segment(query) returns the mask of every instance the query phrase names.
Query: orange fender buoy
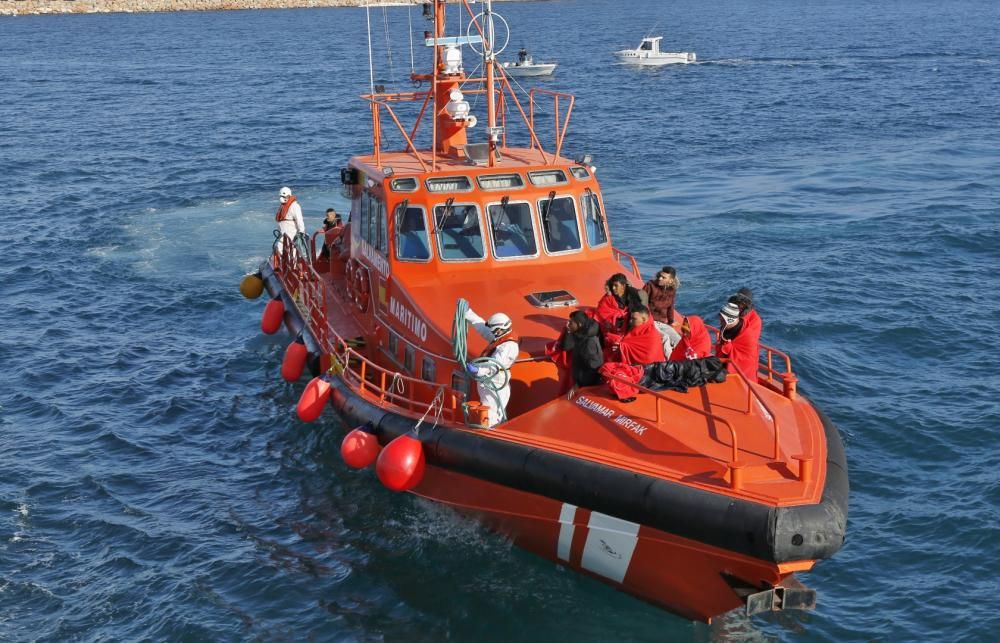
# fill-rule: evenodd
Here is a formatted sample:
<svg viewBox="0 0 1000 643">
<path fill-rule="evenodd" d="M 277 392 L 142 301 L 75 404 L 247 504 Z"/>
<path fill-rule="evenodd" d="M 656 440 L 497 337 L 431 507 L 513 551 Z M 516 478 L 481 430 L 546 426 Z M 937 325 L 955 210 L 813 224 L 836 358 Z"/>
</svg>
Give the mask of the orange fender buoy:
<svg viewBox="0 0 1000 643">
<path fill-rule="evenodd" d="M 308 350 L 301 339 L 297 339 L 288 345 L 285 352 L 281 369 L 281 374 L 284 379 L 289 382 L 294 382 L 299 380 L 303 374 L 308 356 Z"/>
<path fill-rule="evenodd" d="M 304 422 L 312 422 L 319 418 L 328 399 L 331 393 L 331 388 L 330 383 L 319 377 L 311 379 L 302 394 L 297 405 L 297 416 Z"/>
<path fill-rule="evenodd" d="M 422 479 L 425 469 L 425 458 L 421 441 L 409 435 L 401 435 L 392 441 L 382 450 L 377 459 L 376 468 L 376 474 L 384 486 L 394 491 L 406 491 L 418 485 Z"/>
<path fill-rule="evenodd" d="M 358 469 L 367 467 L 374 463 L 380 454 L 381 447 L 376 436 L 362 428 L 356 428 L 347 434 L 342 442 L 341 449 L 341 454 L 344 461 L 348 466 Z"/>
<path fill-rule="evenodd" d="M 259 275 L 255 274 L 248 274 L 241 280 L 240 287 L 241 294 L 248 299 L 256 299 L 262 294 L 264 286 L 263 281 Z"/>
<path fill-rule="evenodd" d="M 281 327 L 285 310 L 284 305 L 280 297 L 275 298 L 268 302 L 263 313 L 261 321 L 261 330 L 268 335 L 276 333 Z"/>
</svg>

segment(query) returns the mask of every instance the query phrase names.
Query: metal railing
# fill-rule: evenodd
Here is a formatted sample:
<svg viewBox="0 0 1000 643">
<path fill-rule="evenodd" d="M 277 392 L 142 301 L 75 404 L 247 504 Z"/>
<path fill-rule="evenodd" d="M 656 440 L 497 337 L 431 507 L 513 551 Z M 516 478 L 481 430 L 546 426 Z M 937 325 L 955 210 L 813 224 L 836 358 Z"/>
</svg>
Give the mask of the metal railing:
<svg viewBox="0 0 1000 643">
<path fill-rule="evenodd" d="M 726 463 L 730 478 L 730 487 L 737 490 L 742 484 L 742 477 L 739 473 L 743 466 L 739 459 L 738 435 L 735 428 L 728 420 L 710 411 L 696 407 L 669 397 L 663 392 L 653 390 L 627 379 L 613 375 L 603 375 L 606 380 L 614 380 L 653 396 L 655 400 L 655 420 L 657 428 L 662 430 L 664 422 L 664 415 L 661 411 L 661 402 L 669 403 L 699 414 L 716 423 L 725 426 L 729 431 L 731 442 L 731 453 L 730 460 Z"/>
<path fill-rule="evenodd" d="M 331 328 L 326 313 L 329 304 L 330 290 L 311 264 L 292 243 L 286 242 L 272 264 L 287 291 L 295 302 L 321 349 L 331 360 L 330 374 L 339 377 L 364 398 L 409 414 L 419 415 L 431 407 L 436 396 L 440 393 L 443 400 L 442 417 L 448 421 L 465 423 L 465 394 L 443 384 L 412 377 L 383 367 L 358 352 L 343 338 Z"/>
<path fill-rule="evenodd" d="M 634 275 L 641 280 L 642 278 L 636 259 L 631 255 L 615 247 L 612 247 L 613 256 L 615 260 L 625 267 L 630 267 Z M 626 263 L 623 259 L 629 261 Z"/>
</svg>

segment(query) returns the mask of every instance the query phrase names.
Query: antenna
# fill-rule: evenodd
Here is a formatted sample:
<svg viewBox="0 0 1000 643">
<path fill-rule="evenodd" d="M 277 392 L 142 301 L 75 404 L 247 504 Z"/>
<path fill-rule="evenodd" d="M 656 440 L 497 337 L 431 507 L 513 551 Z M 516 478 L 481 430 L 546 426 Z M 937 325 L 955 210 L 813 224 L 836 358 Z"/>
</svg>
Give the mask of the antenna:
<svg viewBox="0 0 1000 643">
<path fill-rule="evenodd" d="M 371 35 L 370 12 L 370 2 L 366 2 L 365 6 L 366 10 L 367 33 L 368 43 L 369 68 L 370 74 L 370 91 L 373 95 L 375 93 L 373 67 L 372 48 Z"/>
<path fill-rule="evenodd" d="M 414 60 L 413 41 L 413 32 L 412 17 L 411 13 L 412 5 L 408 5 L 408 29 L 409 35 L 410 57 L 411 67 L 410 71 L 411 75 L 415 72 Z"/>
</svg>

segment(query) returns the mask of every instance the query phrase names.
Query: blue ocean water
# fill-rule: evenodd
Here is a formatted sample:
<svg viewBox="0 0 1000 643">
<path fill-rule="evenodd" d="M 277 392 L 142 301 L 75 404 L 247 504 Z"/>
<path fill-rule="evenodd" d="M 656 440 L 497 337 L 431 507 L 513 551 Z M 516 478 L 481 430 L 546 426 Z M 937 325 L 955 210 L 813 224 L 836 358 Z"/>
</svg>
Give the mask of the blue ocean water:
<svg viewBox="0 0 1000 643">
<path fill-rule="evenodd" d="M 339 198 L 338 171 L 349 155 L 370 150 L 368 111 L 357 96 L 369 86 L 365 11 L 342 9 L 0 18 L 0 160 L 3 323 L 0 332 L 0 640 L 580 640 L 584 641 L 849 640 L 993 640 L 999 628 L 1000 378 L 996 372 L 1000 242 L 1000 5 L 990 0 L 881 2 L 565 0 L 497 5 L 514 29 L 510 50 L 526 44 L 539 60 L 557 59 L 561 68 L 540 86 L 577 94 L 568 151 L 594 153 L 616 245 L 637 255 L 646 273 L 665 263 L 679 267 L 681 310 L 709 316 L 737 286 L 752 286 L 764 321 L 764 342 L 791 352 L 805 392 L 842 428 L 851 469 L 851 515 L 846 547 L 801 579 L 820 593 L 816 612 L 752 619 L 730 614 L 710 626 L 692 624 L 527 554 L 440 507 L 383 490 L 370 472 L 349 471 L 339 460 L 341 426 L 302 425 L 292 411 L 302 385 L 286 385 L 277 375 L 285 339 L 259 334 L 260 303 L 243 301 L 235 286 L 268 252 L 277 188 L 290 184 L 301 197 L 310 229 Z M 373 9 L 377 81 L 406 90 L 408 11 Z M 636 70 L 615 66 L 610 54 L 651 31 L 664 34 L 665 49 L 697 52 L 700 64 Z M 394 36 L 391 67 L 385 56 L 385 20 Z M 413 10 L 414 32 L 427 27 Z"/>
</svg>

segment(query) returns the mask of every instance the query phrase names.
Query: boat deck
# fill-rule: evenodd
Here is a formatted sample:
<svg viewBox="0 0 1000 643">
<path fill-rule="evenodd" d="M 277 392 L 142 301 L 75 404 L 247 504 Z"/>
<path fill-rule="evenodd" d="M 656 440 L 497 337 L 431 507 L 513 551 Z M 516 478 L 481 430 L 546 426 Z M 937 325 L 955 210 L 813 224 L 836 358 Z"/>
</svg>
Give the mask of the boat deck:
<svg viewBox="0 0 1000 643">
<path fill-rule="evenodd" d="M 623 404 L 603 385 L 579 389 L 571 400 L 564 397 L 533 400 L 529 409 L 492 430 L 462 429 L 477 432 L 484 437 L 528 445 L 709 490 L 779 506 L 817 502 L 822 492 L 825 449 L 822 422 L 804 399 L 791 399 L 765 386 L 754 384 L 751 391 L 740 377 L 730 376 L 726 382 L 691 388 L 687 392 L 665 391 L 656 394 L 640 392 L 633 403 Z M 363 336 L 364 332 L 347 300 L 345 277 L 323 273 L 327 302 L 328 322 L 344 338 Z M 804 475 L 802 460 L 815 473 Z M 733 488 L 734 468 L 739 476 L 738 488 Z M 738 448 L 733 450 L 734 433 Z"/>
<path fill-rule="evenodd" d="M 731 376 L 726 382 L 693 388 L 686 392 L 666 391 L 657 395 L 640 393 L 634 403 L 622 404 L 602 385 L 579 390 L 571 400 L 559 399 L 513 419 L 487 433 L 493 438 L 539 447 L 660 478 L 680 481 L 686 484 L 780 506 L 816 501 L 821 495 L 824 480 L 820 474 L 800 480 L 800 457 L 816 460 L 823 452 L 823 428 L 819 419 L 802 400 L 795 402 L 755 384 L 754 388 L 774 414 L 767 411 L 755 397 L 750 397 L 742 380 Z M 740 469 L 740 489 L 731 489 L 733 453 L 731 433 L 725 422 L 735 428 L 738 448 L 735 460 Z M 775 423 L 771 417 L 777 417 L 778 451 L 775 458 Z"/>
</svg>

